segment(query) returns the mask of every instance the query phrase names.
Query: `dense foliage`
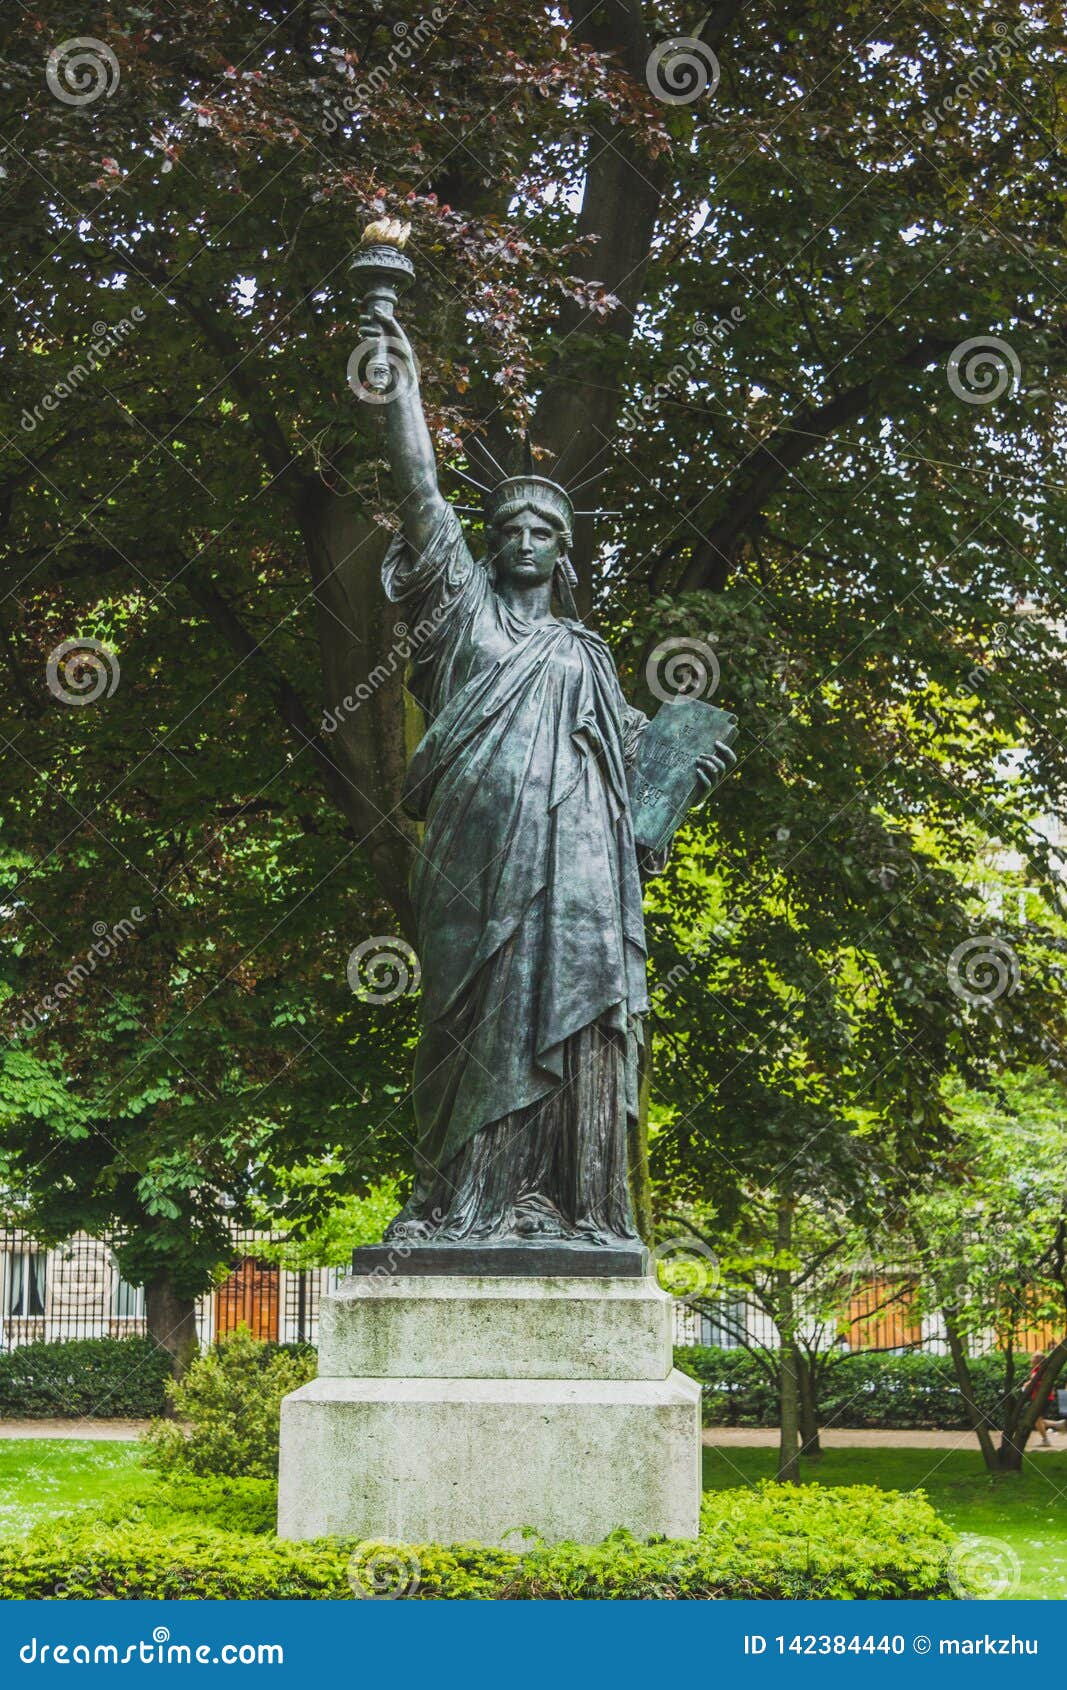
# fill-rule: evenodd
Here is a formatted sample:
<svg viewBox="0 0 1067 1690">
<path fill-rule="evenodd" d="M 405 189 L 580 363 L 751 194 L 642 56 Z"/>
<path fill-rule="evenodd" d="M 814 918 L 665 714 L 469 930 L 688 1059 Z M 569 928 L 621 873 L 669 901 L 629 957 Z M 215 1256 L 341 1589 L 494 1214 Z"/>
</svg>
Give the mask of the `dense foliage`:
<svg viewBox="0 0 1067 1690">
<path fill-rule="evenodd" d="M 123 1274 L 190 1299 L 226 1259 L 225 1218 L 244 1219 L 282 1169 L 342 1150 L 342 1190 L 410 1169 L 410 994 L 375 1006 L 348 989 L 345 960 L 361 940 L 411 931 L 405 877 L 418 841 L 396 806 L 405 745 L 417 730 L 402 696 L 403 643 L 376 580 L 393 513 L 373 419 L 345 382 L 359 311 L 347 259 L 372 210 L 410 217 L 418 282 L 408 307 L 448 495 L 475 434 L 511 465 L 527 428 L 537 461 L 620 514 L 576 533 L 581 607 L 613 642 L 631 695 L 652 707 L 647 662 L 664 638 L 685 640 L 741 717 L 740 768 L 682 839 L 649 911 L 658 1063 L 650 1079 L 653 1173 L 674 1195 L 728 1209 L 745 1178 L 851 1202 L 927 1164 L 946 1134 L 945 1072 L 981 1081 L 1008 1059 L 1060 1063 L 1064 999 L 1051 906 L 1056 862 L 1034 820 L 1067 798 L 1067 623 L 1063 595 L 1064 161 L 1055 146 L 1065 61 L 1059 4 L 899 4 L 877 18 L 857 2 L 735 0 L 709 9 L 626 0 L 512 8 L 477 0 L 429 19 L 409 1 L 119 0 L 100 16 L 99 96 L 78 102 L 50 54 L 88 27 L 71 0 L 35 0 L 4 15 L 0 81 L 10 105 L 2 298 L 0 696 L 0 963 L 7 1044 L 0 1056 L 0 1178 L 22 1194 L 39 1231 L 116 1227 Z M 656 44 L 688 34 L 716 73 L 699 99 L 664 100 L 648 67 Z M 102 641 L 110 686 L 72 705 L 48 662 L 66 639 Z M 967 997 L 953 988 L 953 958 L 977 941 L 1023 989 Z M 991 852 L 1010 845 L 1029 901 L 995 912 L 981 894 Z"/>
<path fill-rule="evenodd" d="M 331 1542 L 287 1543 L 265 1535 L 272 1487 L 248 1480 L 170 1486 L 161 1496 L 99 1516 L 77 1516 L 39 1528 L 23 1543 L 0 1543 L 0 1599 L 45 1597 L 183 1599 L 283 1598 L 334 1599 L 381 1595 L 420 1599 L 673 1599 L 928 1598 L 950 1596 L 951 1533 L 919 1493 L 905 1496 L 860 1486 L 836 1490 L 813 1486 L 789 1493 L 774 1486 L 715 1492 L 705 1498 L 699 1541 L 641 1543 L 619 1532 L 597 1546 L 529 1547 L 524 1553 L 479 1547 Z"/>
<path fill-rule="evenodd" d="M 146 1418 L 163 1413 L 166 1406 L 165 1383 L 170 1377 L 169 1357 L 148 1338 L 132 1337 L 118 1339 L 100 1338 L 28 1344 L 0 1352 L 0 1418 Z"/>
<path fill-rule="evenodd" d="M 948 1356 L 919 1353 L 896 1355 L 873 1352 L 834 1353 L 818 1378 L 817 1419 L 822 1428 L 969 1429 L 971 1425 Z M 676 1364 L 702 1383 L 704 1424 L 730 1426 L 778 1426 L 780 1411 L 779 1393 L 763 1368 L 746 1350 L 696 1346 L 676 1350 Z M 1005 1358 L 991 1354 L 969 1360 L 976 1402 L 993 1426 L 997 1421 L 1005 1385 Z"/>
</svg>

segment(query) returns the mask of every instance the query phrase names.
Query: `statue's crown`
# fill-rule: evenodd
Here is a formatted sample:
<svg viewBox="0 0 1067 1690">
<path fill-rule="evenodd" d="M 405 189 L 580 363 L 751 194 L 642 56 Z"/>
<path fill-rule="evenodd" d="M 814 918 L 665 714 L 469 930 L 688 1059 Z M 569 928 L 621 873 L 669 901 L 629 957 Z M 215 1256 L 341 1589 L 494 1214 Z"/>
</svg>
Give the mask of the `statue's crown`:
<svg viewBox="0 0 1067 1690">
<path fill-rule="evenodd" d="M 546 478 L 531 474 L 504 478 L 486 493 L 484 501 L 485 518 L 489 526 L 493 524 L 501 508 L 507 504 L 526 503 L 555 511 L 568 531 L 573 531 L 574 513 L 572 502 L 562 486 Z"/>
</svg>

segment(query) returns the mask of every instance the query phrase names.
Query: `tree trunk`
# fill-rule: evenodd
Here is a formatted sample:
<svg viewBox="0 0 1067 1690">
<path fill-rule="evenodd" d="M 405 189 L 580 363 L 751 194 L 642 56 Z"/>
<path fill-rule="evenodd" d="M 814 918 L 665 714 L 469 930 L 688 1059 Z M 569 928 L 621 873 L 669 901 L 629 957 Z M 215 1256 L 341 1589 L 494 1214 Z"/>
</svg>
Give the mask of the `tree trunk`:
<svg viewBox="0 0 1067 1690">
<path fill-rule="evenodd" d="M 798 1346 L 794 1346 L 794 1356 L 797 1375 L 799 1402 L 800 1453 L 804 1456 L 818 1458 L 822 1455 L 815 1391 L 814 1372 L 809 1359 Z"/>
<path fill-rule="evenodd" d="M 620 374 L 643 292 L 666 175 L 663 158 L 653 158 L 640 136 L 617 124 L 606 109 L 589 122 L 584 190 L 576 234 L 582 248 L 573 259 L 575 273 L 604 286 L 619 299 L 619 307 L 600 320 L 571 299 L 562 301 L 554 340 L 558 350 L 548 368 L 531 431 L 534 439 L 554 452 L 562 480 L 575 487 L 609 469 L 617 458 L 612 445 L 621 399 Z M 611 58 L 640 85 L 646 85 L 646 66 L 650 49 L 641 0 L 574 0 L 571 11 L 574 40 Z M 580 580 L 575 595 L 580 616 L 589 617 L 593 598 L 592 568 L 597 539 L 591 519 L 579 517 L 574 524 L 572 559 Z M 596 506 L 599 497 L 592 487 L 575 501 L 582 507 Z"/>
<path fill-rule="evenodd" d="M 180 1379 L 199 1350 L 195 1314 L 195 1300 L 176 1294 L 170 1274 L 163 1274 L 145 1286 L 146 1323 L 148 1336 L 160 1348 L 167 1352 L 174 1377 Z"/>
<path fill-rule="evenodd" d="M 995 1466 L 994 1470 L 1002 1473 L 1011 1472 L 1021 1472 L 1023 1455 L 1025 1446 L 1015 1441 L 1014 1437 L 1004 1434 L 997 1449 Z"/>
<path fill-rule="evenodd" d="M 774 1275 L 776 1286 L 776 1318 L 781 1344 L 780 1401 L 780 1437 L 777 1482 L 796 1484 L 800 1482 L 799 1457 L 799 1389 L 795 1332 L 795 1303 L 791 1264 L 782 1261 Z M 779 1258 L 788 1257 L 792 1246 L 793 1204 L 791 1199 L 783 1196 L 778 1205 L 776 1249 Z"/>
<path fill-rule="evenodd" d="M 780 1439 L 776 1480 L 781 1483 L 798 1484 L 800 1480 L 799 1457 L 799 1402 L 796 1349 L 792 1342 L 786 1343 L 783 1338 L 780 1383 Z"/>
<path fill-rule="evenodd" d="M 379 575 L 387 536 L 367 520 L 355 498 L 338 496 L 319 484 L 304 499 L 300 517 L 315 591 L 324 691 L 324 735 L 338 774 L 332 791 L 354 832 L 360 853 L 366 858 L 405 938 L 415 940 L 407 881 L 417 831 L 399 807 L 411 732 L 403 680 L 410 653 L 424 635 L 408 626 L 404 613 L 386 599 Z"/>
<path fill-rule="evenodd" d="M 988 1425 L 975 1399 L 973 1382 L 964 1346 L 954 1317 L 942 1308 L 942 1316 L 953 1367 L 969 1421 L 977 1436 L 984 1463 L 989 1471 L 996 1471 L 999 1464 Z"/>
</svg>

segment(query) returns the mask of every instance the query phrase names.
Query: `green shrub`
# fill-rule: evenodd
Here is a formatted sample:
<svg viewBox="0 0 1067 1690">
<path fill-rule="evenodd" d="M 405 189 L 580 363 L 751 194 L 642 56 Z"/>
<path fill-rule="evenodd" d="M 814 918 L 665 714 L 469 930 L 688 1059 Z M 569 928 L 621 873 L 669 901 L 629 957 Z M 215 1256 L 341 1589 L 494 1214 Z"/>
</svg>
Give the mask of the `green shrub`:
<svg viewBox="0 0 1067 1690">
<path fill-rule="evenodd" d="M 277 1484 L 274 1479 L 245 1477 L 212 1479 L 184 1474 L 163 1480 L 155 1491 L 141 1501 L 138 1511 L 140 1517 L 155 1525 L 168 1526 L 179 1516 L 222 1532 L 243 1535 L 274 1535 L 277 1519 Z M 121 1519 L 130 1512 L 119 1504 L 115 1517 Z"/>
<path fill-rule="evenodd" d="M 954 1537 L 920 1493 L 884 1492 L 872 1487 L 761 1487 L 710 1493 L 704 1500 L 700 1538 L 694 1542 L 640 1542 L 619 1531 L 597 1546 L 535 1546 L 526 1553 L 468 1545 L 395 1545 L 333 1541 L 290 1543 L 262 1533 L 262 1522 L 273 1515 L 274 1486 L 263 1480 L 168 1480 L 150 1497 L 41 1526 L 25 1542 L 0 1542 L 0 1598 L 264 1598 L 343 1599 L 370 1593 L 421 1599 L 673 1599 L 940 1598 L 950 1595 L 947 1570 Z"/>
<path fill-rule="evenodd" d="M 819 1422 L 823 1427 L 909 1429 L 967 1429 L 969 1422 L 948 1357 L 921 1353 L 895 1355 L 860 1351 L 832 1353 L 825 1358 L 817 1388 Z M 757 1362 L 745 1350 L 695 1346 L 678 1349 L 675 1363 L 703 1384 L 703 1420 L 706 1425 L 777 1426 L 779 1413 L 777 1394 Z M 969 1361 L 979 1407 L 994 1418 L 1004 1386 L 1004 1357 L 992 1354 Z"/>
<path fill-rule="evenodd" d="M 272 1478 L 277 1472 L 281 1399 L 315 1375 L 315 1353 L 262 1343 L 243 1328 L 192 1362 L 182 1380 L 168 1383 L 167 1394 L 176 1420 L 154 1420 L 146 1434 L 148 1464 L 163 1472 Z"/>
<path fill-rule="evenodd" d="M 0 1353 L 0 1417 L 145 1418 L 162 1413 L 166 1405 L 165 1384 L 170 1378 L 169 1356 L 147 1337 L 121 1338 L 97 1338 L 30 1344 Z"/>
<path fill-rule="evenodd" d="M 705 1425 L 773 1426 L 778 1424 L 779 1409 L 777 1393 L 764 1373 L 746 1350 L 717 1348 L 708 1346 L 688 1346 L 675 1349 L 675 1365 L 699 1381 L 702 1388 L 702 1416 Z"/>
</svg>

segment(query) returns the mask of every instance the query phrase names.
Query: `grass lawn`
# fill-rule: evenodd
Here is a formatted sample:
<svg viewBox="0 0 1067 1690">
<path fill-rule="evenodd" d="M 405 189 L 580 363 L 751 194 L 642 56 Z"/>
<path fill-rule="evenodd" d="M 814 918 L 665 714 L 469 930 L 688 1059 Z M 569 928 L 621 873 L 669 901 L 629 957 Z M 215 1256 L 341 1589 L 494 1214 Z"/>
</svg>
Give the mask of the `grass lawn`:
<svg viewBox="0 0 1067 1690">
<path fill-rule="evenodd" d="M 828 1450 L 820 1460 L 802 1463 L 803 1482 L 831 1485 L 867 1484 L 902 1491 L 923 1488 L 936 1510 L 961 1534 L 998 1540 L 1013 1549 L 1022 1566 L 1019 1597 L 1058 1599 L 1067 1598 L 1067 1461 L 1052 1456 L 1029 1459 L 1021 1476 L 991 1478 L 984 1473 L 977 1453 L 935 1450 L 854 1448 Z M 20 1536 L 33 1524 L 89 1504 L 122 1499 L 152 1487 L 153 1479 L 140 1464 L 140 1447 L 134 1442 L 0 1438 L 0 1535 Z M 733 1488 L 773 1476 L 775 1451 L 755 1447 L 704 1450 L 704 1488 Z"/>
<path fill-rule="evenodd" d="M 0 1534 L 6 1537 L 22 1535 L 31 1525 L 88 1504 L 123 1498 L 151 1483 L 140 1463 L 140 1448 L 136 1442 L 47 1439 L 0 1439 Z"/>
<path fill-rule="evenodd" d="M 1067 1460 L 1054 1454 L 1026 1459 L 1022 1475 L 989 1477 L 977 1452 L 895 1448 L 828 1449 L 820 1459 L 802 1461 L 802 1481 L 830 1485 L 864 1484 L 904 1491 L 922 1488 L 937 1511 L 959 1534 L 998 1540 L 1012 1548 L 1022 1567 L 1019 1588 L 1004 1594 L 1025 1598 L 1064 1599 L 1067 1595 Z M 724 1489 L 774 1476 L 776 1452 L 770 1448 L 729 1448 L 704 1450 L 704 1488 Z"/>
</svg>

